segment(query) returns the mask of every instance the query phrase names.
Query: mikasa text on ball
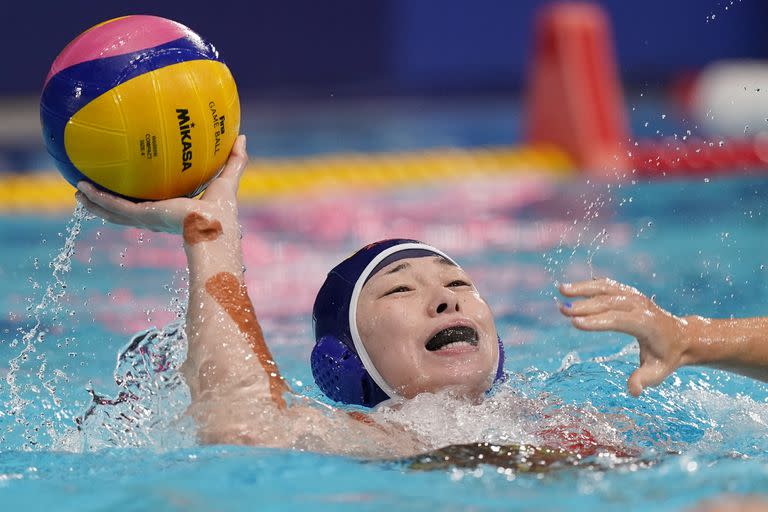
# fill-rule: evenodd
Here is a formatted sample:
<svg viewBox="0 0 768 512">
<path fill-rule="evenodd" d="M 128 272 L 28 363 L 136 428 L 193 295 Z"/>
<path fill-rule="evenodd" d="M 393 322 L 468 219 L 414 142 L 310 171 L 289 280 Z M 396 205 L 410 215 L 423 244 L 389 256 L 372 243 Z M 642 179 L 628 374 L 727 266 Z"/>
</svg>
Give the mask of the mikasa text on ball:
<svg viewBox="0 0 768 512">
<path fill-rule="evenodd" d="M 59 170 L 72 185 L 86 179 L 104 189 L 133 200 L 154 200 L 195 195 L 202 191 L 223 166 L 239 132 L 240 118 L 239 100 L 234 79 L 214 47 L 184 25 L 156 16 L 136 15 L 109 20 L 93 27 L 74 39 L 56 58 L 46 79 L 41 100 L 41 119 L 45 143 Z"/>
</svg>

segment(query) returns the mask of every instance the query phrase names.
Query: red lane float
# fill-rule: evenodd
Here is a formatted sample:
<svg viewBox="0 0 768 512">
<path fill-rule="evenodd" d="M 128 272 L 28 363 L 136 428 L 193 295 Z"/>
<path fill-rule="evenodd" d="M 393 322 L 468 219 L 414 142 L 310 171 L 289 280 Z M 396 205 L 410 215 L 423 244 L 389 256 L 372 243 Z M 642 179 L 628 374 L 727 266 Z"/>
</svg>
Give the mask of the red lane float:
<svg viewBox="0 0 768 512">
<path fill-rule="evenodd" d="M 681 140 L 639 141 L 629 153 L 631 167 L 637 175 L 651 177 L 676 176 L 690 176 L 731 173 L 736 172 L 741 173 L 746 170 L 761 169 L 768 170 L 768 140 L 762 137 L 757 137 L 750 139 L 723 139 L 715 141 L 708 141 L 697 139 Z"/>
</svg>

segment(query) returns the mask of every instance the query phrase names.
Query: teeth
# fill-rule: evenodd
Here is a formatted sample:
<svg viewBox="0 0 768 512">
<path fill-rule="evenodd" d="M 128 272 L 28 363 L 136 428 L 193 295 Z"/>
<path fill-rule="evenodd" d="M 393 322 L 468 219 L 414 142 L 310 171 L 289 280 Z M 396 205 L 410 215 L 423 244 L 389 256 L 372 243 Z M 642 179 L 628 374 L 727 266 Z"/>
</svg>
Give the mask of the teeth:
<svg viewBox="0 0 768 512">
<path fill-rule="evenodd" d="M 446 344 L 438 350 L 442 350 L 447 348 L 450 347 L 461 345 L 473 346 L 474 345 L 470 342 L 466 341 L 457 341 Z"/>
</svg>

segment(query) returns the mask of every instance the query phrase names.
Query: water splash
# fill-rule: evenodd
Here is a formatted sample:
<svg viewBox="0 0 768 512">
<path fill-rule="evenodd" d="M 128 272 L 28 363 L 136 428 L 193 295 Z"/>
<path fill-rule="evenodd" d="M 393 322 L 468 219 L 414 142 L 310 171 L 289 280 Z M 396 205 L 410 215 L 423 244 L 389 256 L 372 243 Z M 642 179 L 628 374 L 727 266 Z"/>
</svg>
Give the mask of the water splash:
<svg viewBox="0 0 768 512">
<path fill-rule="evenodd" d="M 9 369 L 5 378 L 8 389 L 8 398 L 4 403 L 6 416 L 13 417 L 13 423 L 7 426 L 6 431 L 11 432 L 22 427 L 24 443 L 22 449 L 32 449 L 40 444 L 41 429 L 46 436 L 54 436 L 56 431 L 56 423 L 70 418 L 68 412 L 62 408 L 62 402 L 57 394 L 57 387 L 61 381 L 66 381 L 66 376 L 63 372 L 54 370 L 52 376 L 49 375 L 45 352 L 37 350 L 54 327 L 61 326 L 61 317 L 64 312 L 63 304 L 67 289 L 66 278 L 71 269 L 71 260 L 75 252 L 77 238 L 80 233 L 82 222 L 88 215 L 84 207 L 78 204 L 67 226 L 62 249 L 49 264 L 52 274 L 41 299 L 36 305 L 27 307 L 32 327 L 25 331 L 19 328 L 20 338 L 13 339 L 9 346 L 15 347 L 21 344 L 22 348 L 18 355 L 9 361 Z M 27 418 L 27 409 L 33 401 L 26 397 L 30 392 L 34 395 L 36 400 L 43 409 L 55 409 L 55 414 L 45 414 L 41 425 Z M 24 366 L 39 365 L 34 372 L 39 382 L 25 385 L 19 383 L 18 378 Z M 49 320 L 47 324 L 43 324 L 44 320 Z M 0 442 L 6 441 L 4 436 Z"/>
<path fill-rule="evenodd" d="M 736 2 L 741 3 L 742 0 L 726 0 L 722 2 L 717 2 L 717 6 L 722 11 L 720 12 L 724 14 L 728 12 L 730 8 L 734 6 Z M 705 17 L 705 23 L 715 22 L 717 18 L 717 12 L 712 12 Z"/>
<path fill-rule="evenodd" d="M 373 413 L 379 420 L 395 423 L 416 434 L 431 448 L 481 442 L 503 445 L 521 444 L 552 447 L 579 452 L 587 443 L 615 454 L 628 454 L 634 459 L 650 460 L 692 453 L 714 454 L 718 457 L 755 457 L 765 452 L 766 438 L 753 436 L 768 424 L 768 406 L 753 398 L 738 394 L 734 397 L 715 388 L 720 372 L 707 370 L 703 375 L 692 370 L 682 370 L 658 387 L 646 389 L 639 398 L 631 397 L 626 390 L 626 380 L 636 367 L 638 352 L 636 343 L 629 343 L 614 353 L 585 357 L 574 351 L 566 354 L 558 369 L 549 372 L 532 367 L 515 375 L 492 396 L 477 405 L 451 396 L 448 392 L 421 395 L 394 408 L 383 407 Z"/>
<path fill-rule="evenodd" d="M 591 188 L 581 193 L 579 197 L 582 205 L 581 211 L 571 211 L 567 214 L 573 217 L 572 223 L 566 225 L 560 236 L 558 243 L 553 249 L 543 254 L 544 266 L 555 284 L 568 280 L 566 274 L 583 256 L 585 265 L 590 277 L 595 277 L 593 262 L 595 256 L 607 243 L 612 234 L 606 226 L 606 218 L 605 211 L 613 202 L 613 192 L 610 184 L 592 183 L 587 179 L 587 184 Z M 584 279 L 585 275 L 578 278 Z"/>
<path fill-rule="evenodd" d="M 448 392 L 422 394 L 395 407 L 383 407 L 375 412 L 374 416 L 384 421 L 396 423 L 415 433 L 433 449 L 445 446 L 484 442 L 502 445 L 522 445 L 545 446 L 570 450 L 594 447 L 609 447 L 616 452 L 624 452 L 626 448 L 623 430 L 626 426 L 601 413 L 588 404 L 577 407 L 569 406 L 546 394 L 540 394 L 533 398 L 528 397 L 520 391 L 505 384 L 493 395 L 480 403 L 474 404 L 453 396 Z"/>
<path fill-rule="evenodd" d="M 186 352 L 183 328 L 179 323 L 172 323 L 161 330 L 153 329 L 137 334 L 119 354 L 114 376 L 118 391 L 113 399 L 89 386 L 90 404 L 82 415 L 76 418 L 77 412 L 83 410 L 80 401 L 62 398 L 72 391 L 61 386 L 69 381 L 65 366 L 60 368 L 52 363 L 53 353 L 44 347 L 55 339 L 61 345 L 73 346 L 79 341 L 74 337 L 58 338 L 76 312 L 67 308 L 72 299 L 67 283 L 83 222 L 94 218 L 79 204 L 60 237 L 64 239 L 63 247 L 50 261 L 51 275 L 45 287 L 33 284 L 33 290 L 41 290 L 40 300 L 28 299 L 28 328 L 19 330 L 19 336 L 9 342 L 9 348 L 19 347 L 18 354 L 9 360 L 4 389 L 4 411 L 0 411 L 0 424 L 3 428 L 3 436 L 0 440 L 5 447 L 24 450 L 57 449 L 81 451 L 107 447 L 150 446 L 156 448 L 167 445 L 186 446 L 183 412 L 189 402 L 186 387 L 178 370 Z M 178 289 L 172 298 L 169 306 L 180 319 L 183 315 L 187 289 Z M 35 260 L 35 270 L 41 266 Z"/>
<path fill-rule="evenodd" d="M 91 387 L 87 390 L 91 396 L 91 402 L 82 415 L 74 419 L 78 428 L 69 431 L 57 441 L 57 448 L 69 451 L 89 451 L 114 447 L 151 448 L 155 450 L 177 449 L 192 446 L 194 442 L 194 428 L 192 420 L 184 414 L 190 401 L 188 389 L 180 372 L 180 367 L 186 357 L 186 339 L 183 323 L 178 321 L 159 329 L 152 328 L 135 335 L 119 353 L 113 377 L 118 390 L 112 397 L 102 394 Z"/>
</svg>

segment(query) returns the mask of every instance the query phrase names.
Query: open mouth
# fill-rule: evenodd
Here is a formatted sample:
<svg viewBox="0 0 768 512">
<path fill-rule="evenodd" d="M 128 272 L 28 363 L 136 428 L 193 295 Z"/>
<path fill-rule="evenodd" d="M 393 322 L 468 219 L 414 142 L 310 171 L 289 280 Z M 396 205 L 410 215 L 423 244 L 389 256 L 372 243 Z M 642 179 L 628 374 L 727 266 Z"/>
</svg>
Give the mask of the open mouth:
<svg viewBox="0 0 768 512">
<path fill-rule="evenodd" d="M 428 351 L 437 351 L 452 345 L 459 344 L 468 344 L 472 346 L 477 346 L 479 338 L 477 331 L 471 327 L 465 326 L 454 326 L 442 330 L 435 334 L 427 343 L 425 347 Z"/>
</svg>

